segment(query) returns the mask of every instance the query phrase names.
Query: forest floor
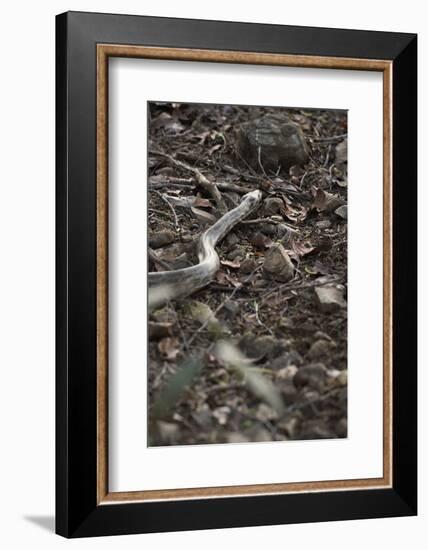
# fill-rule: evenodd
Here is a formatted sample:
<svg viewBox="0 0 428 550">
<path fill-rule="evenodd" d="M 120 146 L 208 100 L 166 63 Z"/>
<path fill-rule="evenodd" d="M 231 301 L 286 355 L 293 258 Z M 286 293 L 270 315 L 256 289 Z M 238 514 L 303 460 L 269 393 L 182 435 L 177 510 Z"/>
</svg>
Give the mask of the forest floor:
<svg viewBox="0 0 428 550">
<path fill-rule="evenodd" d="M 150 103 L 149 108 L 149 170 L 148 195 L 149 271 L 174 270 L 197 263 L 197 244 L 200 235 L 220 217 L 216 204 L 200 185 L 198 173 L 217 184 L 227 208 L 234 208 L 248 190 L 257 189 L 263 191 L 263 201 L 258 209 L 236 227 L 215 247 L 222 263 L 213 283 L 186 298 L 173 301 L 149 314 L 149 354 L 148 374 L 149 444 L 153 446 L 335 438 L 347 436 L 347 222 L 346 218 L 347 188 L 347 112 L 343 111 L 168 103 Z M 251 168 L 236 152 L 236 129 L 241 123 L 271 114 L 291 120 L 303 130 L 309 153 L 308 163 L 276 174 Z M 266 253 L 276 243 L 281 243 L 294 265 L 294 277 L 286 282 L 272 280 L 263 268 Z M 316 289 L 333 289 L 333 304 L 322 303 Z M 227 342 L 226 352 L 220 353 L 219 342 Z"/>
</svg>

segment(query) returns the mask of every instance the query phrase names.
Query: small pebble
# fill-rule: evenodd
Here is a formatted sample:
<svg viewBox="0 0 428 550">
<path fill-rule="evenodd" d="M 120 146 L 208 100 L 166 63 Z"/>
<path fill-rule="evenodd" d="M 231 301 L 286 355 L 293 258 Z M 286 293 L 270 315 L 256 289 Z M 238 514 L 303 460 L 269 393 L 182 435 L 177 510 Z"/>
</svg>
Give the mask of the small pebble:
<svg viewBox="0 0 428 550">
<path fill-rule="evenodd" d="M 326 369 L 324 365 L 320 363 L 317 363 L 306 366 L 300 367 L 292 380 L 297 389 L 304 386 L 309 386 L 309 387 L 318 391 L 322 391 L 324 387 L 326 378 Z"/>
<path fill-rule="evenodd" d="M 250 258 L 246 258 L 246 259 L 242 261 L 240 268 L 241 272 L 245 274 L 249 274 L 253 272 L 257 267 L 257 263 L 254 259 Z"/>
<path fill-rule="evenodd" d="M 270 278 L 280 282 L 286 282 L 292 279 L 294 275 L 294 267 L 289 256 L 284 248 L 282 244 L 274 244 L 266 253 L 263 265 L 263 269 L 267 276 Z"/>
<path fill-rule="evenodd" d="M 317 222 L 316 223 L 315 225 L 319 228 L 323 229 L 328 228 L 331 226 L 331 221 L 329 220 L 321 220 Z"/>
<path fill-rule="evenodd" d="M 307 354 L 310 359 L 318 359 L 325 358 L 329 356 L 332 348 L 335 347 L 333 343 L 326 340 L 316 340 L 311 346 Z"/>
<path fill-rule="evenodd" d="M 176 237 L 175 233 L 171 231 L 165 230 L 166 231 L 161 231 L 153 234 L 149 236 L 149 246 L 154 249 L 161 248 L 170 244 L 174 241 Z"/>
<path fill-rule="evenodd" d="M 335 214 L 342 218 L 346 220 L 347 218 L 347 205 L 342 205 L 335 210 Z"/>
</svg>

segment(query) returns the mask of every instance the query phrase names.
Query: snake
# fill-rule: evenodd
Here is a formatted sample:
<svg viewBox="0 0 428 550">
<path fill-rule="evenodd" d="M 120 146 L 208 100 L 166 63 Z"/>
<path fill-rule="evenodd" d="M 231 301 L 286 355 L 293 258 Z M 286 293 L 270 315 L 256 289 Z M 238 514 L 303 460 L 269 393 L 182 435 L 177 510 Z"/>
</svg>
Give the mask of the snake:
<svg viewBox="0 0 428 550">
<path fill-rule="evenodd" d="M 239 223 L 258 207 L 262 197 L 261 190 L 253 190 L 243 196 L 241 202 L 234 208 L 227 212 L 205 231 L 201 235 L 198 242 L 198 257 L 199 263 L 191 266 L 175 270 L 155 272 L 148 272 L 148 300 L 149 312 L 162 307 L 169 301 L 188 296 L 208 285 L 214 278 L 220 267 L 220 259 L 215 247 L 235 225 Z"/>
</svg>

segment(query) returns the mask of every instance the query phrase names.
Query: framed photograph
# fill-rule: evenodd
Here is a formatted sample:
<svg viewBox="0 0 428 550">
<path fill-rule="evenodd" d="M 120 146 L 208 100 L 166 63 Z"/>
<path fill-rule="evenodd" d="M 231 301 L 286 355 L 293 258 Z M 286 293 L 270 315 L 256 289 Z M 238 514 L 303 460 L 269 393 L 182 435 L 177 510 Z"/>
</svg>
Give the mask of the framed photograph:
<svg viewBox="0 0 428 550">
<path fill-rule="evenodd" d="M 58 535 L 76 537 L 414 515 L 417 509 L 416 328 L 416 144 L 417 36 L 410 34 L 70 12 L 56 16 L 57 223 L 56 522 Z"/>
</svg>

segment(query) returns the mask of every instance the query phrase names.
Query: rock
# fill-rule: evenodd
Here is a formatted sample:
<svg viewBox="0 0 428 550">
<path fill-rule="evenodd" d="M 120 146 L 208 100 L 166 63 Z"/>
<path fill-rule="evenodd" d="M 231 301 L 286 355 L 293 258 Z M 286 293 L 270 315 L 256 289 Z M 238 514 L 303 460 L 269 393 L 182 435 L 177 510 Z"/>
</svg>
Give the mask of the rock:
<svg viewBox="0 0 428 550">
<path fill-rule="evenodd" d="M 313 205 L 319 212 L 325 212 L 327 213 L 335 211 L 336 209 L 344 204 L 344 200 L 339 196 L 328 192 L 322 189 L 317 189 L 315 193 Z"/>
<path fill-rule="evenodd" d="M 324 332 L 320 331 L 316 331 L 315 335 L 314 333 L 314 338 L 321 340 L 327 340 L 331 342 L 332 342 L 332 338 L 327 334 Z"/>
<path fill-rule="evenodd" d="M 299 368 L 293 379 L 293 382 L 297 389 L 306 386 L 318 391 L 322 391 L 325 385 L 327 371 L 325 367 L 322 363 L 317 363 L 305 366 Z"/>
<path fill-rule="evenodd" d="M 272 246 L 272 240 L 259 231 L 257 231 L 250 237 L 250 241 L 252 245 L 256 248 L 261 250 L 265 250 L 271 246 Z"/>
<path fill-rule="evenodd" d="M 271 357 L 285 360 L 286 364 L 282 366 L 287 366 L 290 364 L 294 364 L 298 365 L 301 364 L 302 359 L 300 355 L 297 351 L 293 350 L 289 351 L 290 349 L 290 341 L 283 338 L 279 338 L 274 341 L 271 351 Z"/>
<path fill-rule="evenodd" d="M 262 211 L 264 215 L 268 216 L 272 215 L 279 214 L 284 210 L 284 204 L 281 198 L 277 197 L 269 197 L 264 200 L 262 207 Z"/>
<path fill-rule="evenodd" d="M 288 437 L 293 438 L 295 435 L 299 426 L 299 422 L 298 418 L 294 417 L 290 417 L 292 418 L 287 418 L 278 423 L 278 428 L 285 432 Z"/>
<path fill-rule="evenodd" d="M 266 223 L 264 223 L 259 226 L 260 231 L 265 235 L 270 235 L 268 236 L 276 235 L 277 233 L 277 226 L 274 224 Z"/>
<path fill-rule="evenodd" d="M 239 345 L 240 348 L 246 356 L 252 359 L 260 359 L 270 355 L 273 347 L 275 343 L 275 338 L 270 335 L 266 335 L 257 337 L 251 332 L 246 332 L 240 340 Z"/>
<path fill-rule="evenodd" d="M 272 441 L 272 437 L 268 430 L 262 427 L 256 426 L 254 426 L 246 431 L 245 435 L 249 437 L 250 441 L 255 442 L 265 442 Z"/>
<path fill-rule="evenodd" d="M 149 246 L 154 249 L 161 248 L 170 244 L 175 240 L 176 236 L 174 232 L 168 230 L 160 231 L 149 236 Z"/>
<path fill-rule="evenodd" d="M 337 311 L 342 308 L 345 308 L 347 304 L 343 297 L 343 292 L 337 288 L 333 287 L 322 287 L 315 287 L 315 295 L 318 307 L 321 311 L 327 313 Z"/>
<path fill-rule="evenodd" d="M 250 258 L 246 258 L 246 259 L 242 261 L 240 268 L 241 272 L 245 274 L 249 274 L 253 272 L 257 267 L 258 265 L 256 261 L 254 259 Z"/>
<path fill-rule="evenodd" d="M 223 426 L 227 423 L 231 411 L 230 407 L 226 406 L 222 406 L 217 408 L 213 410 L 212 414 L 219 424 Z"/>
<path fill-rule="evenodd" d="M 267 251 L 263 265 L 263 269 L 268 277 L 279 282 L 288 282 L 294 277 L 294 267 L 289 257 L 282 244 L 275 244 Z"/>
<path fill-rule="evenodd" d="M 279 353 L 275 353 L 275 357 L 271 364 L 271 369 L 279 372 L 288 367 L 293 366 L 293 368 L 302 364 L 302 357 L 297 351 L 293 350 L 292 351 Z"/>
<path fill-rule="evenodd" d="M 346 139 L 340 143 L 336 146 L 335 157 L 336 163 L 338 164 L 342 164 L 346 162 L 347 162 L 348 155 L 347 148 L 347 139 Z"/>
<path fill-rule="evenodd" d="M 326 219 L 327 220 L 321 220 L 317 222 L 315 224 L 318 228 L 323 229 L 329 228 L 331 225 L 331 221 Z"/>
<path fill-rule="evenodd" d="M 202 429 L 207 431 L 213 429 L 213 417 L 211 411 L 207 405 L 204 405 L 202 409 L 193 413 L 192 412 L 192 416 L 195 421 Z"/>
<path fill-rule="evenodd" d="M 241 247 L 237 246 L 236 245 L 227 255 L 227 259 L 232 261 L 235 260 L 239 259 L 243 257 L 245 252 Z"/>
<path fill-rule="evenodd" d="M 221 335 L 226 329 L 222 325 L 215 315 L 215 314 L 208 305 L 201 302 L 195 301 L 190 301 L 187 305 L 190 317 L 194 320 L 198 322 L 202 325 L 206 325 L 207 330 L 214 335 Z"/>
<path fill-rule="evenodd" d="M 277 225 L 277 234 L 278 238 L 285 240 L 286 240 L 291 237 L 291 232 L 288 226 L 284 224 L 282 224 L 281 223 Z"/>
<path fill-rule="evenodd" d="M 345 386 L 347 385 L 348 378 L 348 374 L 347 370 L 342 370 L 335 380 L 338 385 Z"/>
<path fill-rule="evenodd" d="M 272 171 L 277 172 L 279 168 L 286 173 L 292 165 L 300 165 L 306 163 L 308 159 L 308 155 L 302 131 L 295 125 L 288 121 L 280 122 L 269 117 L 264 117 L 256 120 L 244 123 L 239 128 L 237 134 L 237 149 L 240 156 L 257 171 L 262 171 L 261 165 L 265 171 Z"/>
<path fill-rule="evenodd" d="M 277 374 L 277 378 L 285 381 L 292 380 L 297 373 L 298 372 L 298 368 L 294 365 L 290 365 L 288 366 L 280 369 Z"/>
<path fill-rule="evenodd" d="M 263 422 L 269 421 L 273 420 L 278 419 L 278 413 L 272 408 L 268 405 L 264 403 L 261 403 L 258 407 L 256 414 L 257 419 L 258 419 Z"/>
<path fill-rule="evenodd" d="M 347 218 L 347 205 L 341 205 L 343 206 L 339 206 L 335 211 L 335 214 L 342 218 L 346 220 Z"/>
<path fill-rule="evenodd" d="M 332 348 L 335 347 L 333 343 L 326 340 L 321 339 L 314 342 L 311 346 L 307 354 L 310 359 L 315 360 L 324 358 L 329 357 Z"/>
<path fill-rule="evenodd" d="M 298 395 L 298 392 L 292 380 L 287 380 L 285 381 L 279 381 L 279 387 L 283 400 L 287 406 L 295 402 Z"/>
</svg>

